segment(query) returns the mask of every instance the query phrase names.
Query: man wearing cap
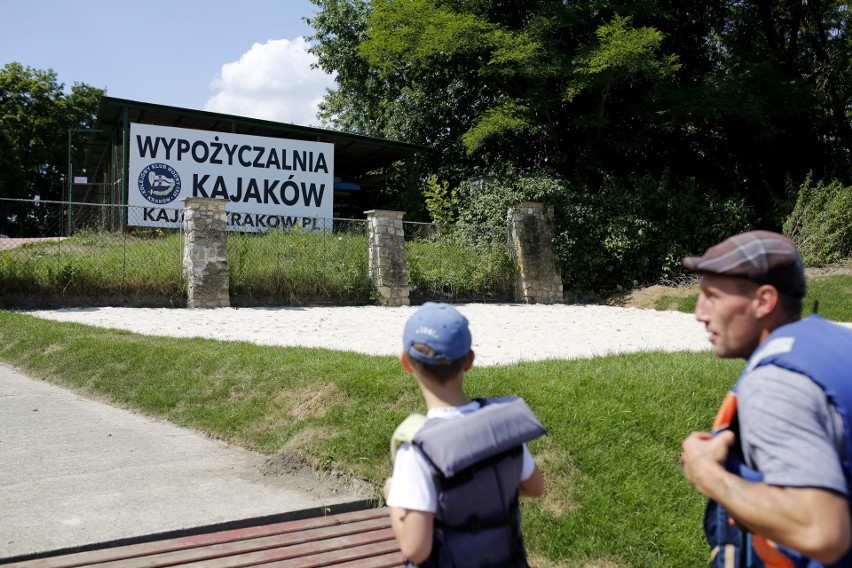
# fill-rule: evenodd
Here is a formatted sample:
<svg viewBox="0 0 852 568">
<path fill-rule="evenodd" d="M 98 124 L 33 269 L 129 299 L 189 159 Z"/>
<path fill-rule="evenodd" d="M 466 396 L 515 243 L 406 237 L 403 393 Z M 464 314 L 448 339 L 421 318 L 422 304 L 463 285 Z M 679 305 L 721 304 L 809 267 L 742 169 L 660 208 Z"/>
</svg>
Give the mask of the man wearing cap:
<svg viewBox="0 0 852 568">
<path fill-rule="evenodd" d="M 511 397 L 469 400 L 463 390 L 464 373 L 472 366 L 474 356 L 467 319 L 450 304 L 427 302 L 407 320 L 403 335 L 403 349 L 400 357 L 403 368 L 415 378 L 426 403 L 428 415 L 410 415 L 394 432 L 391 447 L 395 468 L 384 489 L 393 531 L 409 566 L 471 568 L 486 566 L 527 567 L 526 554 L 522 539 L 518 495 L 541 496 L 544 486 L 543 478 L 525 444 L 546 432 L 522 399 Z"/>
<path fill-rule="evenodd" d="M 782 235 L 766 231 L 753 231 L 732 237 L 707 250 L 703 256 L 684 258 L 684 267 L 700 274 L 700 294 L 695 312 L 696 319 L 705 325 L 712 348 L 718 357 L 747 359 L 746 367 L 717 414 L 712 433 L 694 432 L 683 441 L 682 461 L 687 480 L 709 498 L 704 520 L 705 533 L 711 548 L 712 567 L 793 567 L 852 566 L 849 490 L 852 477 L 852 431 L 849 426 L 852 409 L 852 330 L 815 316 L 801 320 L 801 306 L 806 287 L 802 260 L 793 243 Z"/>
</svg>

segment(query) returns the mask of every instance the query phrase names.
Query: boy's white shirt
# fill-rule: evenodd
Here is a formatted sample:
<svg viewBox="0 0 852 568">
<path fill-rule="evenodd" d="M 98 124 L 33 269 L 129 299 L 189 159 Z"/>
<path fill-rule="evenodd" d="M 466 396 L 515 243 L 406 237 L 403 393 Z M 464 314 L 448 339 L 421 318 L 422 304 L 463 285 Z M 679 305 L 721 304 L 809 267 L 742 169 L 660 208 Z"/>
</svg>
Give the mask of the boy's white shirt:
<svg viewBox="0 0 852 568">
<path fill-rule="evenodd" d="M 387 505 L 406 509 L 433 513 L 437 512 L 437 492 L 434 484 L 432 471 L 421 451 L 411 444 L 402 443 L 396 453 L 390 491 L 387 498 Z M 446 407 L 430 409 L 427 414 L 427 418 L 448 419 L 455 419 L 479 409 L 481 405 L 476 401 L 472 401 L 466 405 L 459 407 Z M 521 481 L 528 480 L 535 470 L 535 461 L 524 443 L 523 448 L 523 461 Z"/>
</svg>

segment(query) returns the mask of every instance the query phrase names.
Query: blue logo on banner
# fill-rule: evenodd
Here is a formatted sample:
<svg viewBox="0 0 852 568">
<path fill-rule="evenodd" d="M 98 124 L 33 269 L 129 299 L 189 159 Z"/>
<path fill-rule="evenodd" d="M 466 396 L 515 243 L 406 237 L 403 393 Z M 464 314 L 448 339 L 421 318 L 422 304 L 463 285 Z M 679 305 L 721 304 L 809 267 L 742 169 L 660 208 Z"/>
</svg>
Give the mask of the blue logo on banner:
<svg viewBox="0 0 852 568">
<path fill-rule="evenodd" d="M 179 174 L 174 168 L 167 164 L 161 163 L 153 163 L 142 169 L 138 178 L 138 188 L 141 195 L 147 200 L 153 203 L 162 205 L 172 202 L 180 195 L 181 189 L 181 182 Z"/>
</svg>

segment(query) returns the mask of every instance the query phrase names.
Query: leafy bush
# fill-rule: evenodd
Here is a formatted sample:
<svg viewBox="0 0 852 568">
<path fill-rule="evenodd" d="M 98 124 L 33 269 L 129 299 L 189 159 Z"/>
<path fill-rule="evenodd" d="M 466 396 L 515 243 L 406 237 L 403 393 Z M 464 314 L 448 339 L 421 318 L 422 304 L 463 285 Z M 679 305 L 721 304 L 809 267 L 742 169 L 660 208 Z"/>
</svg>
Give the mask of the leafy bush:
<svg viewBox="0 0 852 568">
<path fill-rule="evenodd" d="M 799 249 L 806 264 L 817 266 L 837 261 L 852 256 L 852 186 L 844 186 L 841 182 L 836 180 L 826 184 L 821 181 L 815 184 L 809 175 L 799 189 L 798 196 L 794 209 L 784 223 L 783 232 L 792 239 Z"/>
<path fill-rule="evenodd" d="M 666 173 L 659 178 L 646 176 L 623 179 L 609 176 L 596 188 L 555 178 L 545 173 L 521 174 L 511 172 L 485 184 L 465 183 L 459 188 L 460 204 L 459 219 L 471 223 L 503 223 L 508 209 L 524 200 L 541 201 L 554 208 L 554 245 L 562 266 L 562 276 L 565 287 L 574 291 L 599 289 L 610 290 L 676 277 L 682 273 L 681 261 L 684 255 L 700 252 L 714 242 L 746 229 L 750 225 L 751 211 L 742 200 L 703 194 L 693 180 L 673 182 Z"/>
<path fill-rule="evenodd" d="M 431 219 L 436 223 L 447 224 L 453 222 L 453 208 L 457 200 L 454 190 L 450 190 L 448 181 L 439 181 L 435 175 L 431 175 L 426 178 L 423 187 L 423 193 L 425 200 L 425 205 Z"/>
</svg>

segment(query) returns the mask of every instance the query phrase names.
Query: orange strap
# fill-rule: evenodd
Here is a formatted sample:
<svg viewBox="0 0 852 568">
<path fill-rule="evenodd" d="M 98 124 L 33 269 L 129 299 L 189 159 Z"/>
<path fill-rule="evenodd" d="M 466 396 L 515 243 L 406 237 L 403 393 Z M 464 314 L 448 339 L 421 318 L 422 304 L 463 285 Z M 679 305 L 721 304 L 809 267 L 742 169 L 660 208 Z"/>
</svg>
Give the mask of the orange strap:
<svg viewBox="0 0 852 568">
<path fill-rule="evenodd" d="M 763 561 L 767 568 L 795 568 L 791 559 L 778 550 L 777 546 L 774 542 L 759 535 L 752 534 L 751 537 L 753 547 L 758 555 Z"/>
<path fill-rule="evenodd" d="M 736 414 L 737 408 L 737 398 L 735 393 L 729 391 L 722 403 L 717 413 L 713 426 L 713 432 L 728 428 L 731 424 Z"/>
</svg>

